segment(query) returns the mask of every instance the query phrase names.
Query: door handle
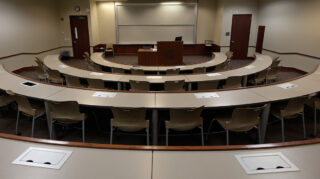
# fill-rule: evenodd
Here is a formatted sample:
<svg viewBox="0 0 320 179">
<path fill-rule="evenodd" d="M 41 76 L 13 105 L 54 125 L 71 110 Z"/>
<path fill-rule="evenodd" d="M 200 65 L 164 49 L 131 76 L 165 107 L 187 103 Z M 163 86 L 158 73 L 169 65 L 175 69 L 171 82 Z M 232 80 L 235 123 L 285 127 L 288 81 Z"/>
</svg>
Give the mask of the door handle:
<svg viewBox="0 0 320 179">
<path fill-rule="evenodd" d="M 78 30 L 76 26 L 74 30 L 75 32 L 75 39 L 79 40 L 78 39 L 79 37 L 78 36 Z"/>
<path fill-rule="evenodd" d="M 235 41 L 230 41 L 233 43 L 235 43 Z"/>
</svg>

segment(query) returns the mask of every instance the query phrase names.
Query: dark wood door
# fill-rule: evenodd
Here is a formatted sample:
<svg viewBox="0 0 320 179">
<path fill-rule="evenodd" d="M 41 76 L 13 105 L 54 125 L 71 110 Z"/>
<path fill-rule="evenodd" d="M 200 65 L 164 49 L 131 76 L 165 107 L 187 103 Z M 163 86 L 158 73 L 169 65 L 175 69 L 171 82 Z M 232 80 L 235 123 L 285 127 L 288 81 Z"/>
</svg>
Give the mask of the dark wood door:
<svg viewBox="0 0 320 179">
<path fill-rule="evenodd" d="M 90 52 L 89 31 L 88 27 L 88 23 L 87 16 L 70 16 L 70 22 L 72 38 L 73 50 L 74 58 L 80 59 L 84 58 L 82 57 L 84 53 L 85 52 L 91 53 Z"/>
<path fill-rule="evenodd" d="M 256 52 L 261 53 L 262 53 L 263 48 L 264 36 L 265 30 L 265 26 L 259 26 L 258 31 L 257 39 L 256 48 Z"/>
<path fill-rule="evenodd" d="M 234 52 L 233 58 L 236 59 L 243 59 L 247 58 L 249 44 L 250 34 L 251 22 L 252 18 L 252 14 L 245 14 L 241 15 L 233 15 L 232 25 L 231 36 L 230 47 L 230 51 Z"/>
</svg>

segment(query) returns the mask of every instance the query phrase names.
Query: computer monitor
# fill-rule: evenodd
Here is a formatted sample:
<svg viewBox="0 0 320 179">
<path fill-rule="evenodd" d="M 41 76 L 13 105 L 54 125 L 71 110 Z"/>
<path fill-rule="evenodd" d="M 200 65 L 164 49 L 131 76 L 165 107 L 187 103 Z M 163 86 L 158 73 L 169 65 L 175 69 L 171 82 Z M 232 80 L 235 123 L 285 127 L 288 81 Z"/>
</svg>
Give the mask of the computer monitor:
<svg viewBox="0 0 320 179">
<path fill-rule="evenodd" d="M 176 37 L 175 40 L 176 41 L 182 41 L 182 36 L 178 36 L 180 37 Z"/>
</svg>

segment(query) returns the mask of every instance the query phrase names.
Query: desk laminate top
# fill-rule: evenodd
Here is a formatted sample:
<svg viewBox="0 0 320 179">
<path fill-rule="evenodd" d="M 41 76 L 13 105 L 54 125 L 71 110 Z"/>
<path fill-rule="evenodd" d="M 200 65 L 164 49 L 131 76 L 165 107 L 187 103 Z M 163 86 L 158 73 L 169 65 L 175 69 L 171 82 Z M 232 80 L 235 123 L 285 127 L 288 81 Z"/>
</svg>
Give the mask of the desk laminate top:
<svg viewBox="0 0 320 179">
<path fill-rule="evenodd" d="M 174 66 L 163 66 L 159 67 L 153 66 L 155 67 L 149 66 L 137 66 L 121 64 L 112 62 L 107 59 L 103 58 L 103 53 L 93 53 L 91 56 L 91 60 L 95 63 L 102 66 L 114 68 L 119 68 L 127 70 L 134 69 L 138 69 L 146 71 L 165 71 L 169 69 L 173 69 L 180 68 L 181 71 L 187 70 L 191 70 L 195 68 L 202 67 L 213 67 L 223 63 L 227 60 L 227 56 L 223 53 L 214 53 L 214 58 L 208 61 L 203 63 L 190 65 Z"/>
<path fill-rule="evenodd" d="M 212 81 L 217 80 L 222 80 L 226 79 L 231 76 L 245 76 L 257 73 L 270 67 L 272 61 L 271 57 L 264 55 L 257 55 L 257 58 L 250 64 L 243 67 L 231 70 L 214 73 L 181 75 L 135 75 L 107 73 L 105 72 L 98 73 L 87 70 L 77 68 L 69 66 L 65 64 L 60 60 L 58 55 L 48 55 L 44 60 L 45 65 L 49 68 L 54 70 L 58 70 L 60 73 L 71 76 L 76 76 L 81 78 L 90 79 L 100 79 L 105 81 L 122 82 L 128 83 L 130 80 L 141 81 L 146 81 L 150 83 L 163 83 L 167 81 L 174 81 L 183 80 L 186 82 Z M 218 59 L 223 59 L 218 56 L 224 56 L 221 54 L 217 54 L 216 57 Z"/>
<path fill-rule="evenodd" d="M 18 94 L 26 96 L 45 100 L 62 101 L 76 101 L 82 105 L 106 107 L 114 106 L 115 107 L 125 107 L 132 108 L 137 107 L 154 108 L 191 108 L 203 106 L 209 108 L 214 108 L 255 104 L 278 101 L 307 95 L 320 91 L 320 67 L 318 67 L 311 73 L 288 82 L 278 83 L 265 86 L 261 86 L 246 88 L 242 88 L 231 90 L 225 90 L 209 92 L 176 92 L 171 93 L 163 92 L 142 92 L 138 93 L 132 92 L 104 91 L 107 95 L 107 97 L 96 97 L 93 95 L 102 90 L 100 90 L 81 88 L 71 88 L 63 86 L 47 84 L 46 83 L 36 82 L 37 86 L 29 87 L 21 84 L 25 82 L 31 81 L 10 73 L 1 67 L 0 80 L 1 80 L 0 89 L 6 90 L 9 89 Z M 287 89 L 280 86 L 282 85 L 286 85 L 288 83 L 295 86 Z"/>
</svg>

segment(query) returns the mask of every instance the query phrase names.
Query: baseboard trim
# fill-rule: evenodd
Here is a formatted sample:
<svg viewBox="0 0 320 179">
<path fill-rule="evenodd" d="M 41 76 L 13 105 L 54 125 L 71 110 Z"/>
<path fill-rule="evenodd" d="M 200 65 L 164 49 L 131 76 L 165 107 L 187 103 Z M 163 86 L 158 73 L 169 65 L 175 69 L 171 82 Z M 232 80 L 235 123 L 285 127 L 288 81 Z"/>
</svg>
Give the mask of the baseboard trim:
<svg viewBox="0 0 320 179">
<path fill-rule="evenodd" d="M 56 50 L 63 48 L 69 48 L 71 47 L 72 49 L 72 46 L 62 46 L 58 47 L 42 51 L 38 52 L 27 52 L 19 53 L 11 55 L 0 57 L 0 61 L 1 60 L 8 58 L 11 58 L 16 56 L 25 55 L 37 55 L 48 52 Z"/>
</svg>

